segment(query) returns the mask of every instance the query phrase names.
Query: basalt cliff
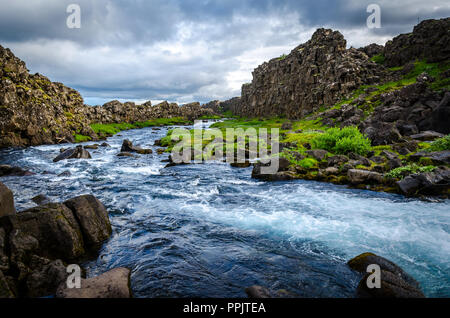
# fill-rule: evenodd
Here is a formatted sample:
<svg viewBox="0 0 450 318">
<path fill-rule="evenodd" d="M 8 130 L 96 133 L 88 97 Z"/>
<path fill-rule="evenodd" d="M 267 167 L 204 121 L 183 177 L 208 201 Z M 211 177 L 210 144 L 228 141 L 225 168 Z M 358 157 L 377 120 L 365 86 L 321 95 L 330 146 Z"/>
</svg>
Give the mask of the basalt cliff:
<svg viewBox="0 0 450 318">
<path fill-rule="evenodd" d="M 142 122 L 152 119 L 161 118 L 184 117 L 191 120 L 201 117 L 214 114 L 213 110 L 201 107 L 199 103 L 192 103 L 180 106 L 174 103 L 164 102 L 153 106 L 150 101 L 138 106 L 132 102 L 122 103 L 118 101 L 111 101 L 102 106 L 92 107 L 84 104 L 82 96 L 75 90 L 60 83 L 50 81 L 47 77 L 40 74 L 30 74 L 24 62 L 18 58 L 9 49 L 0 47 L 0 147 L 16 147 L 69 142 L 74 142 L 77 134 L 89 137 L 92 141 L 99 138 L 89 125 L 95 123 L 107 124 L 112 123 L 127 123 Z"/>
</svg>

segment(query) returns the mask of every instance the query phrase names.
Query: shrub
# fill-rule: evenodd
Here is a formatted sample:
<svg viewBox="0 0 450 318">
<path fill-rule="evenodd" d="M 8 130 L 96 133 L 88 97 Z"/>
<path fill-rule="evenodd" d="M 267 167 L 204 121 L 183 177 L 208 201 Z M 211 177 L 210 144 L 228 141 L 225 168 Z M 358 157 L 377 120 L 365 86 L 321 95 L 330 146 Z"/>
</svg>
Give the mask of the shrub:
<svg viewBox="0 0 450 318">
<path fill-rule="evenodd" d="M 416 164 L 411 164 L 403 167 L 399 167 L 392 170 L 390 172 L 386 174 L 386 177 L 396 179 L 402 179 L 408 175 L 413 174 L 426 172 L 430 172 L 435 171 L 436 167 L 431 165 L 429 166 L 419 166 Z"/>
<path fill-rule="evenodd" d="M 370 60 L 378 64 L 384 64 L 385 60 L 385 58 L 383 54 L 380 54 L 373 56 Z"/>
<path fill-rule="evenodd" d="M 306 169 L 310 169 L 316 167 L 318 163 L 316 159 L 310 158 L 306 158 L 302 160 L 297 164 L 300 166 Z"/>
<path fill-rule="evenodd" d="M 431 151 L 439 151 L 450 150 L 450 134 L 442 138 L 438 139 L 431 143 L 430 147 L 426 150 Z"/>
<path fill-rule="evenodd" d="M 360 155 L 365 155 L 371 148 L 371 144 L 369 139 L 359 131 L 357 127 L 346 127 L 341 129 L 339 128 L 331 128 L 326 132 L 322 134 L 315 137 L 312 141 L 312 146 L 317 149 L 322 149 L 338 154 L 347 154 L 351 152 L 356 153 Z"/>
</svg>

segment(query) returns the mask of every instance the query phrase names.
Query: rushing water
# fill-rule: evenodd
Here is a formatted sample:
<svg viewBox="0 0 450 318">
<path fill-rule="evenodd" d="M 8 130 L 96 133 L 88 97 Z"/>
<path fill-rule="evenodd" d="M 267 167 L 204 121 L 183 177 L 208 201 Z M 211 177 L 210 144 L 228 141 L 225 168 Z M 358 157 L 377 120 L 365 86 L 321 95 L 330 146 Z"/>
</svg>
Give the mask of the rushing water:
<svg viewBox="0 0 450 318">
<path fill-rule="evenodd" d="M 27 167 L 38 174 L 28 177 L 5 177 L 0 180 L 14 191 L 17 210 L 22 210 L 34 206 L 30 198 L 42 193 L 57 202 L 82 194 L 94 194 L 108 207 L 113 228 L 113 236 L 103 247 L 98 258 L 85 264 L 89 277 L 119 266 L 132 268 L 132 288 L 136 297 L 245 297 L 244 288 L 256 284 L 266 286 L 274 292 L 282 290 L 285 296 L 318 297 L 352 297 L 360 277 L 346 266 L 346 261 L 362 252 L 371 251 L 394 261 L 419 281 L 426 295 L 432 297 L 450 297 L 450 201 L 438 203 L 425 202 L 396 195 L 349 189 L 345 187 L 310 181 L 298 181 L 267 183 L 251 179 L 251 169 L 235 169 L 224 163 L 212 163 L 164 168 L 167 155 L 143 155 L 138 158 L 116 158 L 123 139 L 127 138 L 144 147 L 153 147 L 154 140 L 165 136 L 167 127 L 157 131 L 147 129 L 126 131 L 107 140 L 112 147 L 91 151 L 93 160 L 72 160 L 53 163 L 52 159 L 59 154 L 59 148 L 67 145 L 38 146 L 25 149 L 0 151 L 0 163 Z M 72 176 L 56 176 L 65 171 L 70 171 Z"/>
</svg>

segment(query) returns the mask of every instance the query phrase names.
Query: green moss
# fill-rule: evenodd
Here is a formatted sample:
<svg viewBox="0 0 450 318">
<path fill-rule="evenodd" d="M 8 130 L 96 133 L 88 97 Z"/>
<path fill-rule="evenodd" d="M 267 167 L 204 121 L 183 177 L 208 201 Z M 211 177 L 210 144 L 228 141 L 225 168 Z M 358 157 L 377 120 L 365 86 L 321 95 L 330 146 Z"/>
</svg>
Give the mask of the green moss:
<svg viewBox="0 0 450 318">
<path fill-rule="evenodd" d="M 420 166 L 416 164 L 409 164 L 409 165 L 393 169 L 388 173 L 386 175 L 387 178 L 396 179 L 402 179 L 406 176 L 412 174 L 428 172 L 433 172 L 436 168 L 437 167 L 431 165 L 427 166 Z"/>
<path fill-rule="evenodd" d="M 370 60 L 378 64 L 384 64 L 385 60 L 385 58 L 383 54 L 380 54 L 373 56 Z"/>
<path fill-rule="evenodd" d="M 92 140 L 92 138 L 91 137 L 78 134 L 76 134 L 74 135 L 75 139 L 76 144 L 77 143 L 86 142 Z"/>
<path fill-rule="evenodd" d="M 441 151 L 450 150 L 450 134 L 442 138 L 440 138 L 432 142 L 427 149 L 429 151 Z"/>
</svg>

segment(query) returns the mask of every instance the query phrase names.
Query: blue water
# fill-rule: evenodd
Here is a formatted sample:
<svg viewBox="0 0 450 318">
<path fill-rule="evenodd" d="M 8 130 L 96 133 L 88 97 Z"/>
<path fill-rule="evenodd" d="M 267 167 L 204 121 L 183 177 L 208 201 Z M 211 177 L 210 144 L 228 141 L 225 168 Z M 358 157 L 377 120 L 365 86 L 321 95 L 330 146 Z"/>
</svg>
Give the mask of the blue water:
<svg viewBox="0 0 450 318">
<path fill-rule="evenodd" d="M 374 252 L 395 262 L 419 281 L 426 295 L 432 297 L 450 297 L 450 201 L 432 203 L 390 194 L 348 189 L 343 186 L 307 181 L 268 183 L 250 179 L 251 169 L 235 169 L 224 163 L 212 163 L 164 168 L 167 155 L 144 155 L 137 158 L 116 158 L 123 139 L 127 138 L 144 147 L 153 147 L 154 140 L 165 136 L 167 128 L 157 131 L 148 128 L 127 131 L 106 140 L 113 147 L 90 151 L 94 159 L 52 162 L 64 145 L 41 146 L 18 150 L 0 150 L 0 162 L 29 168 L 38 174 L 28 177 L 5 177 L 0 180 L 14 191 L 17 210 L 22 210 L 34 206 L 30 198 L 43 193 L 55 201 L 61 201 L 78 195 L 92 193 L 108 207 L 113 228 L 113 236 L 104 245 L 98 258 L 84 264 L 90 277 L 119 266 L 132 268 L 132 288 L 136 297 L 245 297 L 244 288 L 258 283 L 286 296 L 307 297 L 352 297 L 360 277 L 346 266 L 346 261 L 363 252 Z M 63 171 L 71 171 L 70 177 L 57 177 Z"/>
</svg>

